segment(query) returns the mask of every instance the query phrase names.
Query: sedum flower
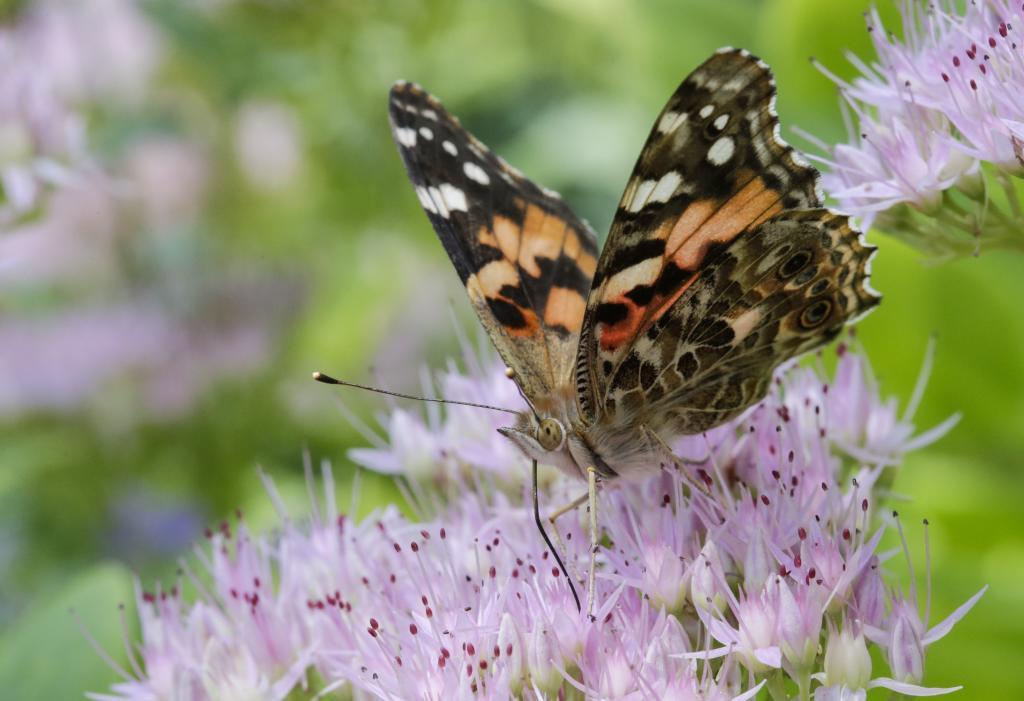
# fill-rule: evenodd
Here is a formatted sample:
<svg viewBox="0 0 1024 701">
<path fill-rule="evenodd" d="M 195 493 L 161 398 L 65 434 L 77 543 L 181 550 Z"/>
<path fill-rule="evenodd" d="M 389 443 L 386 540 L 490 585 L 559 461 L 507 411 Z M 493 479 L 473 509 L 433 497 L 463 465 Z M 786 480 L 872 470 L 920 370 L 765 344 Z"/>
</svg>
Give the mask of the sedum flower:
<svg viewBox="0 0 1024 701">
<path fill-rule="evenodd" d="M 781 374 L 763 403 L 722 428 L 680 441 L 678 450 L 692 458 L 636 483 L 611 484 L 599 494 L 601 535 L 593 617 L 579 614 L 568 581 L 535 530 L 522 458 L 482 468 L 491 479 L 468 479 L 456 490 L 450 480 L 473 469 L 473 452 L 458 452 L 462 441 L 499 456 L 504 440 L 481 425 L 452 426 L 447 415 L 396 409 L 386 421 L 389 441 L 353 456 L 390 473 L 407 466 L 436 507 L 434 515 L 411 521 L 390 505 L 356 521 L 337 512 L 330 467 L 323 468 L 324 504 L 313 503 L 306 521 L 287 515 L 269 477 L 264 484 L 282 517 L 276 533 L 251 534 L 243 521 L 216 529 L 196 552 L 200 573 L 188 562 L 174 587 L 136 595 L 142 632 L 120 681 L 94 700 L 343 698 L 408 699 L 752 699 L 765 689 L 777 697 L 790 684 L 800 699 L 863 699 L 868 688 L 883 687 L 905 694 L 937 694 L 952 690 L 920 687 L 926 649 L 968 611 L 981 592 L 932 629 L 917 616 L 916 597 L 889 593 L 877 549 L 884 527 L 874 507 L 885 480 L 907 450 L 939 437 L 941 430 L 918 432 L 876 388 L 860 355 L 844 352 L 835 376 L 827 379 L 820 369 L 793 367 Z M 484 401 L 512 385 L 499 369 L 475 364 L 467 376 L 450 367 L 440 384 L 461 399 Z M 583 587 L 590 546 L 583 512 L 567 514 L 557 523 L 568 572 Z M 544 495 L 549 506 L 575 497 L 580 486 L 552 480 Z M 889 663 L 891 677 L 872 678 L 871 649 Z"/>
<path fill-rule="evenodd" d="M 851 55 L 850 59 L 861 75 L 849 83 L 820 67 L 838 85 L 847 110 L 850 141 L 831 147 L 812 139 L 826 155 L 817 159 L 827 167 L 822 184 L 843 208 L 859 217 L 866 229 L 872 225 L 907 241 L 935 259 L 978 253 L 985 247 L 1024 248 L 1024 219 L 1017 191 L 1024 164 L 1024 101 L 1019 97 L 1024 83 L 1024 66 L 1018 58 L 1024 43 L 1024 8 L 1007 0 L 978 0 L 964 4 L 948 0 L 903 0 L 901 40 L 884 26 L 876 9 L 868 14 L 868 27 L 878 59 L 870 65 Z"/>
</svg>

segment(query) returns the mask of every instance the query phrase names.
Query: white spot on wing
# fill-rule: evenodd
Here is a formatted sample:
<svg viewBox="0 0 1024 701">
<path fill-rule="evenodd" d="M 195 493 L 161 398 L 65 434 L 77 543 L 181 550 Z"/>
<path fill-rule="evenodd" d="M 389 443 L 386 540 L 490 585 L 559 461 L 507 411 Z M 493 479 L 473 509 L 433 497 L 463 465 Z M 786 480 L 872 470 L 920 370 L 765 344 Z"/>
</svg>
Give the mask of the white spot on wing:
<svg viewBox="0 0 1024 701">
<path fill-rule="evenodd" d="M 415 146 L 417 142 L 417 137 L 416 133 L 412 128 L 400 127 L 395 130 L 396 137 L 400 144 L 406 147 L 410 148 Z"/>
<path fill-rule="evenodd" d="M 420 186 L 415 188 L 417 196 L 423 208 L 430 213 L 437 213 L 438 211 L 429 193 L 426 188 Z"/>
<path fill-rule="evenodd" d="M 711 115 L 714 111 L 714 104 L 708 104 L 703 107 L 699 112 L 700 118 L 704 119 Z"/>
<path fill-rule="evenodd" d="M 687 120 L 687 112 L 678 113 L 669 111 L 663 115 L 658 124 L 658 131 L 662 133 L 669 133 L 673 132 L 682 124 Z"/>
<path fill-rule="evenodd" d="M 436 112 L 431 109 L 425 109 L 420 113 L 425 117 L 432 120 L 437 121 L 438 117 Z"/>
<path fill-rule="evenodd" d="M 444 183 L 439 186 L 440 194 L 448 210 L 468 211 L 467 202 L 465 194 L 462 190 L 448 183 Z"/>
<path fill-rule="evenodd" d="M 458 150 L 452 142 L 448 140 L 444 140 L 442 144 L 443 149 L 452 156 L 456 156 L 458 154 Z"/>
<path fill-rule="evenodd" d="M 675 192 L 682 179 L 680 175 L 674 171 L 670 171 L 658 181 L 650 195 L 650 201 L 667 202 Z"/>
<path fill-rule="evenodd" d="M 638 184 L 634 189 L 633 194 L 629 202 L 626 206 L 627 211 L 635 213 L 640 211 L 646 204 L 657 183 L 653 180 L 644 180 Z"/>
<path fill-rule="evenodd" d="M 661 271 L 663 260 L 660 255 L 649 258 L 625 268 L 608 279 L 603 294 L 608 298 L 614 298 L 619 297 L 639 285 L 649 285 L 654 283 Z"/>
<path fill-rule="evenodd" d="M 490 185 L 490 179 L 485 171 L 475 163 L 467 161 L 464 165 L 464 171 L 467 177 L 476 182 L 482 185 Z"/>
<path fill-rule="evenodd" d="M 733 139 L 729 137 L 721 137 L 713 143 L 708 152 L 707 159 L 710 163 L 716 166 L 724 165 L 733 155 L 735 148 Z"/>
<path fill-rule="evenodd" d="M 729 114 L 722 114 L 714 120 L 713 124 L 715 128 L 719 131 L 724 130 L 729 120 Z"/>
<path fill-rule="evenodd" d="M 660 133 L 669 133 L 678 116 L 678 113 L 672 111 L 668 111 L 664 113 L 659 121 L 657 129 Z"/>
<path fill-rule="evenodd" d="M 419 127 L 419 133 L 424 139 L 429 140 L 433 140 L 433 131 L 426 127 Z"/>
</svg>

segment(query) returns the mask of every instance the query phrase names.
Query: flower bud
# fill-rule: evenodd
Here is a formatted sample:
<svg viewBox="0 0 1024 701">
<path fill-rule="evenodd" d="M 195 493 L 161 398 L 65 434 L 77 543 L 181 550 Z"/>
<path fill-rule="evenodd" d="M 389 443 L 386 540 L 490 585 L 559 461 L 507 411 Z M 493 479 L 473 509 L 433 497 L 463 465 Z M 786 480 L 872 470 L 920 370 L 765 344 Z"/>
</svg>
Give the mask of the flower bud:
<svg viewBox="0 0 1024 701">
<path fill-rule="evenodd" d="M 844 686 L 854 689 L 865 689 L 871 677 L 871 659 L 863 635 L 859 633 L 854 635 L 847 626 L 840 632 L 833 631 L 830 635 L 827 643 L 824 661 L 825 678 L 827 686 Z"/>
<path fill-rule="evenodd" d="M 700 554 L 690 566 L 690 598 L 694 606 L 703 609 L 712 609 L 718 612 L 722 611 L 726 604 L 726 599 L 722 591 L 722 583 L 724 575 L 717 548 L 709 538 Z"/>
<path fill-rule="evenodd" d="M 551 634 L 538 624 L 533 630 L 531 643 L 528 655 L 528 661 L 531 683 L 544 694 L 555 696 L 561 685 L 561 676 L 553 663 L 556 647 L 551 639 Z"/>
<path fill-rule="evenodd" d="M 898 681 L 915 684 L 920 682 L 923 677 L 924 657 L 924 649 L 921 638 L 921 622 L 911 605 L 906 601 L 899 601 L 894 606 L 891 619 L 890 638 L 887 655 L 892 677 Z"/>
</svg>

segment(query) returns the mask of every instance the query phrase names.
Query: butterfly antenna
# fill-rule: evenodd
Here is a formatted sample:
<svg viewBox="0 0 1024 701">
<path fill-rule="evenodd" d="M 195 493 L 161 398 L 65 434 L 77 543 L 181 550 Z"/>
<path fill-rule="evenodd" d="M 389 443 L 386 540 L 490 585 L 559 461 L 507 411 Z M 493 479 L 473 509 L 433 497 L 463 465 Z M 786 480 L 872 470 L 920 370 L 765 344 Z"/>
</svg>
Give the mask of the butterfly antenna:
<svg viewBox="0 0 1024 701">
<path fill-rule="evenodd" d="M 579 613 L 582 611 L 581 601 L 571 578 L 557 550 L 552 543 L 543 525 L 539 511 L 538 488 L 538 462 L 533 459 L 532 466 L 532 488 L 533 506 L 535 521 L 537 527 L 550 551 L 553 555 L 563 575 L 568 583 Z"/>
<path fill-rule="evenodd" d="M 312 379 L 325 384 L 350 387 L 401 398 L 419 401 L 468 406 L 504 412 L 517 415 L 521 412 L 515 410 L 488 405 L 456 400 L 423 397 L 390 391 L 337 379 L 324 373 L 318 371 L 312 373 Z"/>
</svg>

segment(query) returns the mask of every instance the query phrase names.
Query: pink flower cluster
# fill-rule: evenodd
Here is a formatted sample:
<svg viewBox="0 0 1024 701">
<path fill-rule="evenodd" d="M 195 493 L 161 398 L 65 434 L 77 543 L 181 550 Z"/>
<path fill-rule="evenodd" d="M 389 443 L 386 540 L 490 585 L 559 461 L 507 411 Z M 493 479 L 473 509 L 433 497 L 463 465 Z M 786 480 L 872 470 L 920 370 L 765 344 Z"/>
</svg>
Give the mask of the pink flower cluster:
<svg viewBox="0 0 1024 701">
<path fill-rule="evenodd" d="M 599 494 L 601 539 L 594 617 L 578 613 L 567 582 L 535 530 L 523 483 L 528 468 L 522 458 L 509 457 L 501 480 L 487 470 L 446 496 L 430 485 L 451 483 L 453 465 L 466 459 L 456 448 L 480 438 L 470 430 L 457 436 L 451 415 L 425 420 L 407 412 L 389 422 L 390 441 L 353 457 L 391 472 L 415 457 L 421 508 L 434 503 L 433 515 L 410 520 L 391 505 L 358 522 L 339 514 L 330 467 L 323 467 L 325 502 L 314 501 L 308 521 L 288 516 L 269 478 L 264 482 L 282 517 L 279 532 L 261 536 L 225 523 L 196 555 L 207 575 L 185 570 L 196 596 L 187 602 L 181 584 L 137 595 L 142 637 L 121 681 L 93 699 L 347 698 L 408 699 L 749 699 L 766 689 L 771 698 L 863 699 L 868 688 L 881 686 L 903 694 L 929 695 L 956 690 L 921 687 L 926 649 L 968 611 L 982 591 L 937 625 L 924 616 L 914 594 L 906 596 L 888 584 L 878 544 L 888 521 L 878 496 L 905 452 L 937 438 L 950 424 L 917 434 L 910 414 L 880 396 L 862 355 L 843 351 L 831 381 L 820 368 L 794 367 L 782 373 L 768 399 L 736 421 L 701 436 L 685 438 L 675 448 L 689 460 L 639 484 L 610 484 Z M 558 521 L 570 577 L 584 581 L 589 543 L 581 514 Z M 444 382 L 499 388 L 510 383 L 497 368 L 476 379 L 449 372 Z M 580 486 L 556 480 L 547 486 L 548 506 L 575 495 Z M 887 673 L 876 673 L 870 653 L 874 646 L 887 659 Z M 492 436 L 493 456 L 504 455 L 503 438 Z"/>
<path fill-rule="evenodd" d="M 817 159 L 827 167 L 822 183 L 844 209 L 860 217 L 865 229 L 875 223 L 888 232 L 903 237 L 937 257 L 977 251 L 983 246 L 1024 247 L 1015 182 L 1024 168 L 1024 100 L 1018 87 L 1024 84 L 1024 13 L 1021 3 L 1004 0 L 973 0 L 967 4 L 944 0 L 902 0 L 902 40 L 886 29 L 876 9 L 868 15 L 868 27 L 878 58 L 870 65 L 851 55 L 849 59 L 862 75 L 848 83 L 820 66 L 821 70 L 838 84 L 849 111 L 850 142 L 831 146 L 812 139 L 827 156 Z"/>
</svg>

